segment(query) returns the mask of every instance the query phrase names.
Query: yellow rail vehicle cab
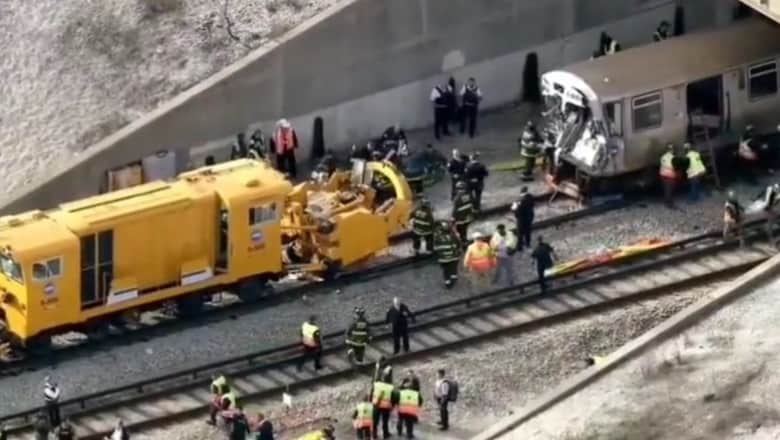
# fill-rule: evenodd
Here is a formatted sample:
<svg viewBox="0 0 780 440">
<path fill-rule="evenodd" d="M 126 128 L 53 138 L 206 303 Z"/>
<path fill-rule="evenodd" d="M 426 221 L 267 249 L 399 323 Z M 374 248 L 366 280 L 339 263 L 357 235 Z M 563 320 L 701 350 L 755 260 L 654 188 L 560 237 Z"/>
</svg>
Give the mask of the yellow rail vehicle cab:
<svg viewBox="0 0 780 440">
<path fill-rule="evenodd" d="M 2 314 L 12 341 L 25 346 L 38 336 L 42 337 L 131 309 L 140 309 L 174 299 L 191 310 L 202 306 L 202 294 L 212 289 L 244 283 L 282 271 L 280 222 L 286 198 L 293 186 L 282 175 L 261 161 L 241 160 L 184 173 L 174 182 L 155 182 L 62 205 L 57 209 L 45 213 L 35 212 L 0 219 L 0 245 L 4 250 L 1 259 Z"/>
</svg>

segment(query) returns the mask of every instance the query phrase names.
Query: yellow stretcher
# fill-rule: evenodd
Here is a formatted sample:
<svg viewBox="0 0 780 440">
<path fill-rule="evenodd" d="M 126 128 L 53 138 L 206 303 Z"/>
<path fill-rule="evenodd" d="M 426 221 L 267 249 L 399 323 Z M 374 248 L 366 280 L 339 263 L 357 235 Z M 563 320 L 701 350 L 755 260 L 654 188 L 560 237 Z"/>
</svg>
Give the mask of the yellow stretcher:
<svg viewBox="0 0 780 440">
<path fill-rule="evenodd" d="M 625 258 L 655 249 L 669 245 L 672 241 L 657 239 L 646 239 L 627 245 L 608 250 L 593 256 L 586 257 L 563 263 L 554 266 L 545 271 L 546 276 L 561 275 L 591 268 L 611 263 L 617 260 Z"/>
</svg>

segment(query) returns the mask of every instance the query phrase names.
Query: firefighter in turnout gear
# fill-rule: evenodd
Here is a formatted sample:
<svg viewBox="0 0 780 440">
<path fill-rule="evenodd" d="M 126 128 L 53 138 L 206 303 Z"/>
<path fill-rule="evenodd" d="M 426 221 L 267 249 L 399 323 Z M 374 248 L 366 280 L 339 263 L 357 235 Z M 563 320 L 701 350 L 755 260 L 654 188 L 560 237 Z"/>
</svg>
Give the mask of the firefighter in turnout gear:
<svg viewBox="0 0 780 440">
<path fill-rule="evenodd" d="M 460 258 L 460 252 L 461 244 L 457 233 L 447 221 L 439 221 L 434 232 L 434 250 L 437 256 L 437 260 L 441 268 L 446 289 L 454 286 L 458 279 L 458 265 Z"/>
<path fill-rule="evenodd" d="M 453 204 L 452 217 L 462 246 L 466 246 L 468 238 L 468 227 L 474 221 L 475 208 L 472 196 L 468 189 L 466 182 L 461 181 L 456 186 L 457 193 Z"/>
<path fill-rule="evenodd" d="M 365 351 L 370 339 L 370 331 L 369 324 L 365 316 L 365 310 L 361 307 L 354 308 L 354 319 L 346 333 L 346 345 L 350 347 L 348 351 L 348 356 L 351 362 L 362 364 L 364 360 Z"/>
<path fill-rule="evenodd" d="M 427 199 L 423 198 L 413 213 L 412 218 L 413 248 L 415 255 L 419 254 L 423 242 L 425 243 L 424 252 L 428 253 L 433 250 L 433 239 L 434 217 L 431 205 Z"/>
<path fill-rule="evenodd" d="M 744 246 L 743 229 L 742 231 L 743 209 L 738 201 L 734 192 L 730 190 L 724 206 L 724 215 L 723 219 L 724 223 L 723 232 L 723 238 L 725 239 L 731 236 L 735 231 L 740 242 L 740 246 Z"/>
<path fill-rule="evenodd" d="M 353 426 L 356 432 L 356 436 L 358 440 L 371 440 L 373 431 L 373 421 L 375 410 L 374 406 L 371 401 L 371 396 L 367 395 L 364 400 L 357 405 L 355 410 L 353 413 Z"/>
<path fill-rule="evenodd" d="M 458 182 L 463 181 L 465 178 L 466 167 L 468 158 L 460 153 L 457 149 L 452 149 L 452 157 L 448 163 L 448 169 L 451 179 L 451 200 L 454 200 L 457 192 L 456 187 Z"/>
<path fill-rule="evenodd" d="M 528 121 L 520 139 L 521 155 L 523 159 L 523 166 L 522 177 L 524 181 L 533 181 L 533 172 L 538 155 L 541 153 L 540 144 L 542 140 L 532 121 Z"/>
</svg>

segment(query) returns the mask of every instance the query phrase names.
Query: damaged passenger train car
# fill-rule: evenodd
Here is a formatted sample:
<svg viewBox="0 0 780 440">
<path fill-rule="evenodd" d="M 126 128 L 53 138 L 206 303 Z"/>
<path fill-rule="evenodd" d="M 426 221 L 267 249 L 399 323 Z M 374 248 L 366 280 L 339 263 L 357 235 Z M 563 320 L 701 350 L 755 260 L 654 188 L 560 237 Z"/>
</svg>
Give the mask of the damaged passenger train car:
<svg viewBox="0 0 780 440">
<path fill-rule="evenodd" d="M 760 132 L 774 130 L 779 120 L 776 115 L 780 107 L 778 88 L 778 62 L 780 58 L 780 27 L 764 19 L 752 18 L 725 28 L 683 36 L 628 50 L 545 73 L 540 81 L 547 106 L 548 126 L 555 143 L 556 176 L 548 176 L 548 182 L 564 193 L 578 197 L 584 192 L 599 191 L 617 184 L 620 189 L 630 185 L 644 188 L 656 182 L 658 162 L 667 143 L 680 144 L 705 125 L 713 151 L 734 143 L 734 136 L 749 122 Z"/>
</svg>

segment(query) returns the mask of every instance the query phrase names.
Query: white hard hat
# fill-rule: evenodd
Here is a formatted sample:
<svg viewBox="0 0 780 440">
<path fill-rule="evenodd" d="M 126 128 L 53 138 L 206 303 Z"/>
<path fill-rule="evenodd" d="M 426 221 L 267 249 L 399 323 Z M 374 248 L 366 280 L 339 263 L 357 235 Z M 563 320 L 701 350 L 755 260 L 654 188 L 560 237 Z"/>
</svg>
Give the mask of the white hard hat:
<svg viewBox="0 0 780 440">
<path fill-rule="evenodd" d="M 485 237 L 485 235 L 480 231 L 474 231 L 471 235 L 472 240 L 476 240 Z"/>
<path fill-rule="evenodd" d="M 289 128 L 290 126 L 290 124 L 288 120 L 284 118 L 283 118 L 278 121 L 278 125 L 281 127 L 285 128 Z"/>
</svg>

